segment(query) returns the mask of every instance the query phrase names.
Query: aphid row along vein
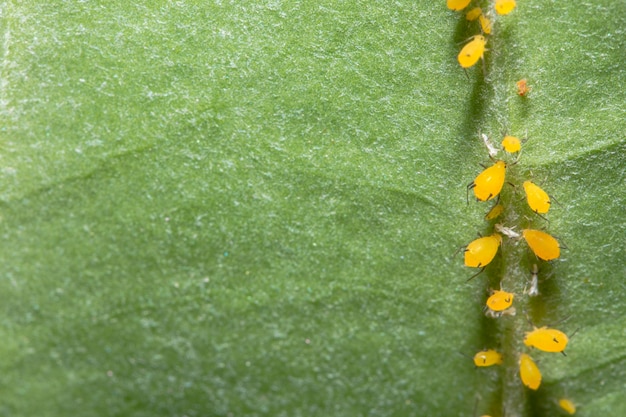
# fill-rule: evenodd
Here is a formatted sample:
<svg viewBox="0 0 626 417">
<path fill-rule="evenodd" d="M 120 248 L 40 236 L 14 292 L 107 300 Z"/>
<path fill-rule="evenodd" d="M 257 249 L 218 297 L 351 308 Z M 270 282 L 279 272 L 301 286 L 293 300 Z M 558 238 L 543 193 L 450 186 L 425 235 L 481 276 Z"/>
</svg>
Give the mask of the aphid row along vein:
<svg viewBox="0 0 626 417">
<path fill-rule="evenodd" d="M 515 241 L 523 240 L 537 259 L 532 268 L 530 288 L 524 293 L 530 297 L 539 296 L 539 270 L 537 263 L 544 261 L 548 262 L 559 258 L 561 248 L 558 241 L 548 233 L 542 230 L 523 228 L 520 234 L 512 227 L 498 223 L 493 226 L 494 231 L 489 235 L 477 238 L 464 247 L 464 266 L 479 269 L 468 281 L 483 272 L 496 256 L 503 243 L 503 237 Z M 467 187 L 467 199 L 469 204 L 469 194 L 471 190 L 477 201 L 482 202 L 493 200 L 496 202 L 486 214 L 484 219 L 490 222 L 500 217 L 506 209 L 500 201 L 500 195 L 506 182 L 507 162 L 503 159 L 494 159 L 500 150 L 492 146 L 487 135 L 481 135 L 494 164 L 482 170 Z M 465 13 L 465 19 L 469 22 L 478 21 L 481 33 L 470 37 L 457 56 L 458 63 L 464 69 L 474 66 L 479 60 L 483 59 L 489 37 L 492 33 L 493 25 L 491 10 L 485 13 L 481 7 L 475 6 Z M 548 352 L 564 352 L 569 340 L 567 335 L 561 331 L 545 326 L 538 328 L 534 326 L 532 330 L 526 332 L 523 342 L 527 348 Z M 515 315 L 513 304 L 516 295 L 501 288 L 497 290 L 491 290 L 484 307 L 486 316 L 494 318 Z M 543 216 L 548 213 L 551 207 L 551 198 L 541 187 L 530 180 L 526 180 L 522 184 L 528 206 L 536 215 L 546 220 Z M 518 355 L 519 376 L 523 385 L 532 390 L 536 390 L 541 386 L 542 375 L 536 363 L 528 353 L 521 351 Z M 476 367 L 486 367 L 503 364 L 502 354 L 493 349 L 478 351 L 473 358 Z M 517 158 L 512 164 L 518 163 L 522 143 L 517 137 L 506 135 L 501 142 L 501 148 L 507 155 L 518 154 Z M 493 0 L 492 5 L 496 15 L 507 15 L 516 8 L 516 0 Z M 456 11 L 462 11 L 470 5 L 471 0 L 447 0 L 447 8 Z M 516 83 L 517 92 L 520 97 L 526 97 L 530 89 L 525 78 Z M 561 399 L 558 405 L 571 415 L 577 410 L 571 400 Z"/>
</svg>

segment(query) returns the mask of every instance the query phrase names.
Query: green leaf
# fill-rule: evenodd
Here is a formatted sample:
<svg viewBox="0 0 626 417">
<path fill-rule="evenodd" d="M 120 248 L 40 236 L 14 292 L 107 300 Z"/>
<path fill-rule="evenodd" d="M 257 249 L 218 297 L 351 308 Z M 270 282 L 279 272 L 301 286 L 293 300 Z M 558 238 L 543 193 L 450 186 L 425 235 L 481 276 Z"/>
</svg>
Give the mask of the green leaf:
<svg viewBox="0 0 626 417">
<path fill-rule="evenodd" d="M 440 2 L 120 1 L 27 1 L 0 4 L 1 57 L 0 112 L 0 306 L 1 415 L 19 416 L 351 416 L 500 415 L 510 389 L 521 393 L 521 415 L 556 416 L 558 398 L 566 396 L 578 404 L 580 416 L 625 415 L 623 397 L 626 357 L 623 280 L 626 275 L 625 166 L 626 3 L 603 0 L 588 3 L 520 1 L 514 13 L 497 19 L 486 56 L 486 75 L 478 65 L 464 73 L 455 60 L 461 43 L 478 29 Z M 509 322 L 486 319 L 481 309 L 488 289 L 498 284 L 499 272 L 516 270 L 523 278 L 532 260 L 523 243 L 503 246 L 504 256 L 474 281 L 455 250 L 490 228 L 483 218 L 489 204 L 466 203 L 465 187 L 489 160 L 478 133 L 486 133 L 496 142 L 504 132 L 528 138 L 511 180 L 532 177 L 558 200 L 549 214 L 548 230 L 568 246 L 561 259 L 542 267 L 541 297 L 531 303 L 518 292 L 518 315 Z M 545 380 L 536 394 L 520 389 L 512 358 L 500 369 L 476 369 L 466 356 L 506 340 L 518 345 L 527 326 L 525 312 L 545 325 L 570 317 L 558 326 L 572 335 L 566 356 L 536 353 Z M 520 217 L 516 227 L 543 223 L 523 208 L 521 192 L 506 190 Z M 514 82 L 526 77 L 532 90 L 527 98 L 517 97 Z"/>
</svg>

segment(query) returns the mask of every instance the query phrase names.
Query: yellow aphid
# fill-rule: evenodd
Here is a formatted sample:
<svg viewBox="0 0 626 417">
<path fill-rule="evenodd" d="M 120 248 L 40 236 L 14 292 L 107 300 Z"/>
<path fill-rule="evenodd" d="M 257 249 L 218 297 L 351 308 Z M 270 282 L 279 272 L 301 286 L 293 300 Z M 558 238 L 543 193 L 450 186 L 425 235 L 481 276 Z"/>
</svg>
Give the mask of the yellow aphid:
<svg viewBox="0 0 626 417">
<path fill-rule="evenodd" d="M 474 362 L 477 367 L 485 367 L 502 364 L 502 355 L 498 352 L 494 350 L 490 349 L 489 350 L 481 351 L 476 353 L 473 358 Z"/>
<path fill-rule="evenodd" d="M 514 0 L 496 0 L 495 3 L 495 9 L 497 14 L 502 15 L 506 15 L 510 13 L 516 6 L 516 1 Z"/>
<path fill-rule="evenodd" d="M 550 198 L 546 192 L 541 188 L 532 182 L 530 181 L 525 181 L 523 185 L 526 195 L 528 204 L 534 212 L 541 214 L 545 214 L 549 211 L 551 202 L 550 203 Z"/>
<path fill-rule="evenodd" d="M 506 169 L 506 163 L 502 161 L 497 161 L 495 164 L 485 169 L 477 176 L 473 182 L 468 185 L 468 190 L 473 188 L 476 198 L 480 201 L 486 201 L 498 196 L 505 181 Z"/>
<path fill-rule="evenodd" d="M 522 381 L 524 385 L 533 390 L 537 390 L 540 386 L 542 377 L 541 373 L 539 369 L 533 360 L 528 354 L 522 353 L 520 356 L 519 364 L 520 366 L 520 376 Z"/>
<path fill-rule="evenodd" d="M 524 344 L 529 347 L 533 347 L 545 352 L 563 352 L 565 349 L 569 340 L 566 334 L 558 330 L 545 327 L 536 328 L 532 331 L 526 333 L 524 340 Z"/>
<path fill-rule="evenodd" d="M 451 10 L 458 11 L 463 9 L 468 6 L 471 0 L 447 0 L 447 7 Z"/>
<path fill-rule="evenodd" d="M 502 311 L 508 308 L 512 305 L 515 294 L 500 290 L 495 290 L 486 302 L 487 307 L 494 311 Z"/>
<path fill-rule="evenodd" d="M 542 231 L 530 229 L 524 229 L 522 232 L 524 238 L 531 249 L 537 257 L 543 260 L 548 261 L 558 258 L 560 255 L 560 249 L 558 241 L 550 235 Z"/>
<path fill-rule="evenodd" d="M 559 400 L 559 406 L 569 414 L 571 415 L 575 414 L 576 410 L 576 408 L 574 404 L 570 400 L 563 398 Z"/>
<path fill-rule="evenodd" d="M 462 68 L 468 68 L 476 64 L 483 55 L 485 50 L 486 39 L 481 35 L 475 35 L 470 42 L 469 42 L 463 47 L 458 56 L 458 61 Z"/>
<path fill-rule="evenodd" d="M 504 150 L 509 153 L 515 153 L 520 151 L 521 149 L 521 144 L 520 140 L 516 137 L 512 136 L 505 136 L 501 144 Z"/>
<path fill-rule="evenodd" d="M 485 16 L 481 13 L 479 17 L 479 22 L 481 26 L 483 33 L 488 35 L 491 34 L 492 24 L 490 20 Z"/>
<path fill-rule="evenodd" d="M 491 208 L 489 212 L 485 215 L 485 219 L 488 220 L 492 220 L 500 216 L 503 212 L 504 208 L 502 204 L 497 204 Z"/>
<path fill-rule="evenodd" d="M 495 256 L 501 243 L 502 239 L 500 235 L 496 233 L 489 236 L 479 238 L 469 243 L 465 249 L 464 258 L 464 266 L 482 268 L 489 264 Z"/>
<path fill-rule="evenodd" d="M 475 7 L 466 13 L 466 19 L 469 21 L 473 21 L 479 18 L 479 17 L 482 13 L 482 9 L 479 7 Z"/>
</svg>

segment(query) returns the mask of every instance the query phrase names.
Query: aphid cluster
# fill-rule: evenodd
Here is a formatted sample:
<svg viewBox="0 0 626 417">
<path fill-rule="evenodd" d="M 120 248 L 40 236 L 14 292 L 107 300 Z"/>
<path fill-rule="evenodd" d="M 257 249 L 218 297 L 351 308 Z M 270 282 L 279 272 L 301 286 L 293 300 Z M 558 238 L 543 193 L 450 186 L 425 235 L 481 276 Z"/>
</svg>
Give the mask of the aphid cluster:
<svg viewBox="0 0 626 417">
<path fill-rule="evenodd" d="M 486 49 L 487 40 L 484 35 L 491 35 L 493 24 L 492 19 L 479 7 L 473 7 L 465 14 L 465 18 L 469 21 L 478 21 L 481 33 L 474 36 L 468 41 L 458 54 L 457 59 L 459 63 L 464 69 L 469 68 L 476 64 L 483 56 Z M 516 0 L 495 0 L 493 9 L 497 15 L 506 15 L 513 11 L 516 6 Z M 447 6 L 450 10 L 457 11 L 461 11 L 467 8 L 470 4 L 472 0 L 447 0 Z"/>
<path fill-rule="evenodd" d="M 468 281 L 481 274 L 495 258 L 504 244 L 515 244 L 524 241 L 529 250 L 529 256 L 533 257 L 530 285 L 524 296 L 533 297 L 539 295 L 539 264 L 559 258 L 561 249 L 559 241 L 543 230 L 524 228 L 518 233 L 515 228 L 497 222 L 506 212 L 507 208 L 500 198 L 507 181 L 507 167 L 517 164 L 521 150 L 521 141 L 513 136 L 505 136 L 500 145 L 499 151 L 484 134 L 483 139 L 493 163 L 478 174 L 472 182 L 467 185 L 467 199 L 469 204 L 469 195 L 471 191 L 478 202 L 495 201 L 484 217 L 490 224 L 493 230 L 490 234 L 477 238 L 463 247 L 465 266 L 480 269 L 469 277 Z M 530 355 L 532 349 L 548 352 L 564 353 L 569 341 L 568 336 L 562 331 L 545 326 L 529 330 L 525 335 L 523 343 L 529 350 L 518 354 L 519 376 L 522 384 L 532 390 L 537 390 L 541 386 L 542 375 L 538 366 Z M 551 198 L 541 187 L 527 179 L 520 185 L 511 184 L 514 193 L 523 188 L 529 216 L 538 216 L 544 220 L 551 207 Z M 501 289 L 491 289 L 484 306 L 485 316 L 497 319 L 507 316 L 514 316 L 516 311 L 513 305 L 516 298 L 515 293 Z M 486 367 L 503 364 L 503 354 L 492 349 L 477 352 L 473 359 L 476 367 Z M 575 409 L 571 401 L 563 399 L 559 404 L 565 411 Z M 495 159 L 501 152 L 503 155 L 502 159 Z M 515 160 L 510 160 L 513 155 L 517 155 Z"/>
<path fill-rule="evenodd" d="M 561 244 L 546 231 L 523 226 L 533 219 L 539 218 L 545 220 L 553 200 L 543 188 L 529 179 L 520 184 L 511 184 L 513 193 L 518 194 L 523 189 L 528 212 L 521 216 L 517 214 L 506 216 L 508 208 L 500 196 L 507 183 L 507 171 L 519 161 L 523 142 L 514 136 L 504 135 L 499 147 L 493 145 L 487 135 L 482 134 L 482 138 L 492 163 L 483 169 L 467 187 L 467 202 L 471 192 L 478 202 L 494 201 L 484 218 L 490 224 L 491 232 L 477 238 L 464 246 L 464 266 L 479 269 L 467 281 L 481 274 L 507 245 L 516 245 L 523 241 L 528 248 L 528 256 L 533 258 L 529 284 L 523 292 L 522 300 L 539 295 L 539 274 L 542 263 L 558 259 L 561 254 Z M 493 30 L 493 20 L 499 15 L 507 15 L 516 8 L 516 0 L 492 0 L 486 13 L 481 7 L 470 7 L 471 0 L 447 0 L 447 8 L 456 11 L 468 10 L 465 14 L 465 19 L 470 22 L 478 22 L 480 33 L 472 36 L 459 52 L 457 59 L 463 69 L 470 68 L 483 58 L 488 40 Z M 538 390 L 543 376 L 538 366 L 531 356 L 533 349 L 545 352 L 560 353 L 564 355 L 569 339 L 565 332 L 545 326 L 539 328 L 532 326 L 519 344 L 520 352 L 505 352 L 504 355 L 516 356 L 509 361 L 517 361 L 520 382 L 530 390 Z M 514 303 L 519 302 L 519 297 L 503 288 L 501 279 L 499 289 L 491 289 L 483 309 L 487 317 L 503 320 L 516 314 Z M 503 354 L 493 349 L 486 349 L 476 353 L 473 358 L 476 367 L 488 367 L 506 363 Z M 525 78 L 516 83 L 518 96 L 526 97 L 530 89 Z M 572 415 L 577 410 L 570 400 L 562 399 L 558 403 L 561 408 Z M 497 221 L 503 217 L 509 222 L 513 221 L 521 223 L 519 228 Z"/>
</svg>

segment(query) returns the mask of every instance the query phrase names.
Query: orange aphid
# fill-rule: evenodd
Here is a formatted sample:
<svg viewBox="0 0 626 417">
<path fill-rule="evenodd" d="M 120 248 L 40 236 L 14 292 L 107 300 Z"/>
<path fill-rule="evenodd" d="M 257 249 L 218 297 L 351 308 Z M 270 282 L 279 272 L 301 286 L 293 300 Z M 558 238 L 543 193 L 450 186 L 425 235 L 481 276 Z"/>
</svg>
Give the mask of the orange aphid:
<svg viewBox="0 0 626 417">
<path fill-rule="evenodd" d="M 550 235 L 540 230 L 524 229 L 522 232 L 524 238 L 531 249 L 537 257 L 543 260 L 548 261 L 556 259 L 560 256 L 560 247 L 558 241 Z"/>
<path fill-rule="evenodd" d="M 523 97 L 525 97 L 528 92 L 529 92 L 531 88 L 527 85 L 527 80 L 525 79 L 520 79 L 516 84 L 518 90 L 518 94 Z"/>
<path fill-rule="evenodd" d="M 545 326 L 544 327 L 538 328 L 526 333 L 524 340 L 524 344 L 529 347 L 533 347 L 545 352 L 563 352 L 568 344 L 568 336 L 564 333 L 556 329 L 549 328 Z"/>
</svg>

